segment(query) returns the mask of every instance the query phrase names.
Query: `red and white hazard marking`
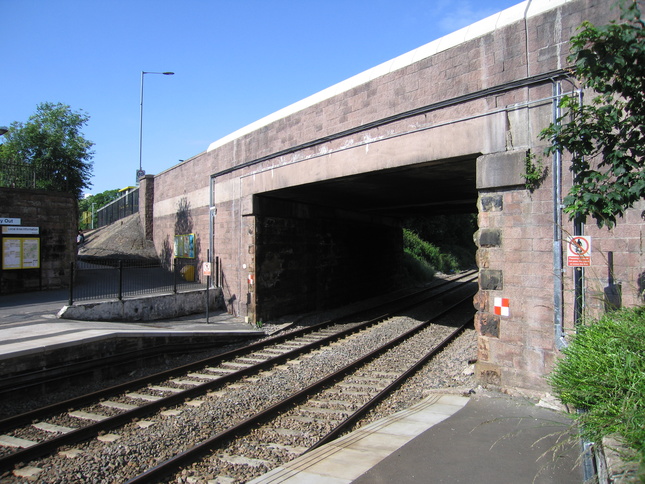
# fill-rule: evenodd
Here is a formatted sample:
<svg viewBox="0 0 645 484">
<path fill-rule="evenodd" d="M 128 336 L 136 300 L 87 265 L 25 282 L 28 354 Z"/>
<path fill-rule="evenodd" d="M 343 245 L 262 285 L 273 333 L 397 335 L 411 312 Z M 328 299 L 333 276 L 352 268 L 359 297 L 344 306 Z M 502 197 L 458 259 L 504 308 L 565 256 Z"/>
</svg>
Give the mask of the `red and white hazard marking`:
<svg viewBox="0 0 645 484">
<path fill-rule="evenodd" d="M 510 316 L 510 301 L 508 298 L 496 297 L 494 299 L 494 314 L 501 316 Z"/>
</svg>

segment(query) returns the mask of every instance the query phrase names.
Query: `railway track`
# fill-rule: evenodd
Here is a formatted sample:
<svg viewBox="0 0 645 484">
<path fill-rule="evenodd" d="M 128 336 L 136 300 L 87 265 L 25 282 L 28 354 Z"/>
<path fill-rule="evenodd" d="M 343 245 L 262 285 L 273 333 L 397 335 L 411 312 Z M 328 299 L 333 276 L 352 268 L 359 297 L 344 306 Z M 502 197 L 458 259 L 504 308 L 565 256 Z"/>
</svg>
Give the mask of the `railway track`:
<svg viewBox="0 0 645 484">
<path fill-rule="evenodd" d="M 23 398 L 28 395 L 29 399 L 22 406 L 31 407 L 30 402 L 38 401 L 41 394 L 48 394 L 62 385 L 67 387 L 70 381 L 84 382 L 89 388 L 88 373 L 94 382 L 97 374 L 104 375 L 108 378 L 115 373 L 115 368 L 142 368 L 142 361 L 148 361 L 154 365 L 153 360 L 160 356 L 154 352 L 163 351 L 163 360 L 168 359 L 168 355 L 193 353 L 200 352 L 215 354 L 223 351 L 214 352 L 211 344 L 197 347 L 192 342 L 188 349 L 185 345 L 166 345 L 162 349 L 138 350 L 134 353 L 118 355 L 103 358 L 99 357 L 92 360 L 67 364 L 61 367 L 51 368 L 46 368 L 38 372 L 33 372 L 26 375 L 18 375 L 5 378 L 0 382 L 0 401 L 8 401 L 18 395 Z M 435 288 L 431 287 L 427 289 L 397 298 L 393 301 L 404 305 L 408 301 L 412 301 Z M 338 318 L 331 319 L 322 324 L 333 324 L 339 320 L 355 317 L 361 317 L 363 310 Z M 11 408 L 3 408 L 0 417 L 0 426 L 3 419 L 12 416 Z M 162 376 L 155 373 L 138 379 L 143 383 L 147 380 Z M 377 311 L 391 303 L 386 301 L 381 307 L 374 307 L 371 311 Z M 458 280 L 472 273 L 467 272 L 458 276 L 453 279 Z M 247 346 L 245 343 L 232 343 L 231 347 Z M 433 287 L 439 288 L 448 282 L 440 282 Z M 184 365 L 176 364 L 177 368 Z M 129 385 L 128 381 L 124 385 Z"/>
<path fill-rule="evenodd" d="M 248 462 L 254 462 L 261 470 L 336 436 L 367 411 L 366 401 L 373 404 L 383 397 L 373 392 L 372 388 L 393 389 L 400 383 L 398 371 L 358 370 L 373 361 L 377 366 L 386 367 L 387 354 L 405 346 L 408 341 L 426 333 L 433 333 L 432 348 L 441 348 L 472 319 L 472 275 L 464 275 L 461 281 L 452 281 L 394 303 L 396 307 L 384 312 L 382 308 L 374 309 L 366 322 L 353 315 L 341 321 L 330 321 L 261 342 L 168 372 L 0 421 L 1 471 L 9 478 L 27 468 L 47 476 L 48 482 L 66 482 L 55 470 L 70 467 L 69 461 L 60 466 L 61 460 L 76 461 L 91 482 L 114 482 L 110 476 L 117 469 L 134 482 L 158 482 L 161 477 L 232 440 L 236 446 L 242 445 L 236 437 L 244 433 L 268 433 L 255 428 L 266 419 L 275 421 L 294 411 L 296 403 L 313 399 L 289 425 L 280 426 L 268 440 L 247 444 L 252 448 L 279 450 L 268 459 L 243 456 L 237 453 L 218 454 L 224 465 L 207 464 L 205 474 L 226 475 L 230 466 L 250 469 Z M 454 328 L 454 323 L 441 325 L 409 316 L 393 316 L 408 311 L 434 312 L 433 321 L 447 310 L 429 310 L 428 306 L 436 305 L 437 298 L 459 300 L 450 305 L 451 309 L 468 307 L 465 320 Z M 344 394 L 348 399 L 324 398 L 321 391 L 333 384 L 336 394 Z M 147 458 L 130 458 L 144 447 Z M 278 437 L 291 431 L 295 433 L 281 443 Z M 88 461 L 97 461 L 96 470 L 88 471 Z M 306 430 L 293 429 L 293 422 L 299 422 Z M 350 347 L 352 356 L 338 357 Z M 123 469 L 124 453 L 131 469 Z M 296 374 L 286 379 L 291 383 L 282 382 L 290 372 Z M 418 351 L 409 352 L 418 360 Z"/>
</svg>

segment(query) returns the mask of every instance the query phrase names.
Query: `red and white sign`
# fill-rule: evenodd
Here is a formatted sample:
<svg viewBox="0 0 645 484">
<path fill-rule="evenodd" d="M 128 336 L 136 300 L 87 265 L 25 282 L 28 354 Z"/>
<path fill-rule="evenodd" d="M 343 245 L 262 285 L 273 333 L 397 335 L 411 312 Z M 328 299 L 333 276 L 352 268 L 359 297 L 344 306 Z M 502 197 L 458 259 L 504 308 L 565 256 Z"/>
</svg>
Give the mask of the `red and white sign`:
<svg viewBox="0 0 645 484">
<path fill-rule="evenodd" d="M 591 237 L 585 236 L 576 236 L 567 238 L 567 267 L 586 267 L 591 265 Z"/>
<path fill-rule="evenodd" d="M 497 315 L 507 317 L 510 315 L 510 302 L 509 298 L 495 297 L 494 300 L 494 314 Z"/>
<path fill-rule="evenodd" d="M 203 274 L 205 276 L 210 276 L 211 274 L 211 263 L 209 262 L 204 262 L 202 266 Z"/>
</svg>

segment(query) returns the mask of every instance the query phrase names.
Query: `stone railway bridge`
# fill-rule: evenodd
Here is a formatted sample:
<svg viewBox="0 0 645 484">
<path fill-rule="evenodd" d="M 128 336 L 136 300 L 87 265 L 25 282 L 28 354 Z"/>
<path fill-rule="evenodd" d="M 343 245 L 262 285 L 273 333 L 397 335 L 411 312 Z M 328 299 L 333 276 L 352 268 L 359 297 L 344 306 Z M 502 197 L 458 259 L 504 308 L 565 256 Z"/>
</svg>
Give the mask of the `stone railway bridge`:
<svg viewBox="0 0 645 484">
<path fill-rule="evenodd" d="M 529 0 L 362 73 L 247 126 L 210 145 L 207 150 L 155 176 L 148 175 L 140 180 L 140 211 L 147 235 L 163 258 L 172 258 L 174 235 L 194 233 L 197 263 L 218 259 L 222 276 L 221 284 L 229 311 L 257 321 L 331 306 L 370 297 L 395 288 L 399 277 L 402 243 L 401 218 L 409 215 L 463 212 L 478 213 L 479 292 L 475 299 L 478 352 L 477 374 L 483 383 L 510 389 L 541 393 L 547 388 L 544 380 L 566 334 L 573 329 L 573 268 L 566 267 L 566 236 L 573 233 L 573 225 L 561 214 L 560 199 L 572 181 L 566 158 L 543 159 L 549 176 L 532 192 L 525 188 L 525 161 L 529 153 L 542 157 L 544 145 L 537 136 L 555 117 L 557 95 L 577 89 L 577 82 L 567 75 L 568 40 L 585 19 L 601 25 L 618 16 L 606 0 Z M 614 288 L 621 284 L 623 305 L 641 302 L 643 271 L 643 232 L 640 209 L 632 211 L 612 232 L 587 225 L 585 234 L 593 236 L 593 265 L 584 271 L 585 312 L 601 311 L 612 258 Z M 498 315 L 494 308 L 496 297 L 510 302 L 508 314 Z"/>
</svg>

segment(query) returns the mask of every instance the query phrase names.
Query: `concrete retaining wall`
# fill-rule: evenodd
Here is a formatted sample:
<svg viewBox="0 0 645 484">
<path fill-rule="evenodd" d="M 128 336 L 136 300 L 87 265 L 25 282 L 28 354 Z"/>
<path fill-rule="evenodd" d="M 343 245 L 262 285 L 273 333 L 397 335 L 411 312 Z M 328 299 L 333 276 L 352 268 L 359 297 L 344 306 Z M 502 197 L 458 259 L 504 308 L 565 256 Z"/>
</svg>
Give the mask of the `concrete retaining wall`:
<svg viewBox="0 0 645 484">
<path fill-rule="evenodd" d="M 206 290 L 199 290 L 183 293 L 153 296 L 131 299 L 78 304 L 71 306 L 64 306 L 57 315 L 58 318 L 86 321 L 149 321 L 179 317 L 206 311 Z M 210 309 L 215 309 L 223 307 L 222 298 L 222 293 L 220 289 L 209 290 Z"/>
</svg>

